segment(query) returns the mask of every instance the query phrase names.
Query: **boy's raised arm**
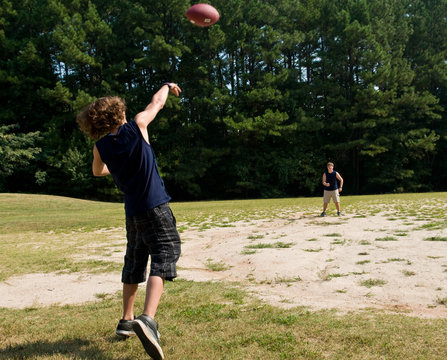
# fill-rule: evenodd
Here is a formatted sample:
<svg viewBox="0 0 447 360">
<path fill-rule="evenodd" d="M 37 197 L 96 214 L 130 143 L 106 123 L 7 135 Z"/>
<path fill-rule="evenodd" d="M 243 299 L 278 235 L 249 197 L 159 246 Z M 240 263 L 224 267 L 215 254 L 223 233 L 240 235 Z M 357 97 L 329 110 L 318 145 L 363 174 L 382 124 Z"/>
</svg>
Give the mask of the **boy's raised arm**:
<svg viewBox="0 0 447 360">
<path fill-rule="evenodd" d="M 166 102 L 169 92 L 179 97 L 181 90 L 177 84 L 173 83 L 166 83 L 153 96 L 151 101 L 143 111 L 139 113 L 135 116 L 135 121 L 140 129 L 145 129 L 153 120 L 161 109 L 163 108 Z"/>
</svg>

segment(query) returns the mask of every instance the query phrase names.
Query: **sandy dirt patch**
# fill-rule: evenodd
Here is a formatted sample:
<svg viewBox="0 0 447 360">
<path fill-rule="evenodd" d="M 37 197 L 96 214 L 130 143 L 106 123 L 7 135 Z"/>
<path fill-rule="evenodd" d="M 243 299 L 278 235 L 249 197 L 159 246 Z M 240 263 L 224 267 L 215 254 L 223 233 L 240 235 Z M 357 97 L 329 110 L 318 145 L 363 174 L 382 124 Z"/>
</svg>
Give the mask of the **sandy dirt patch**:
<svg viewBox="0 0 447 360">
<path fill-rule="evenodd" d="M 320 218 L 295 214 L 282 219 L 237 224 L 235 228 L 223 228 L 204 231 L 191 231 L 184 234 L 183 256 L 180 262 L 182 277 L 193 280 L 224 280 L 240 282 L 264 300 L 282 307 L 304 306 L 313 309 L 337 309 L 343 312 L 368 308 L 376 308 L 426 317 L 447 317 L 447 307 L 438 302 L 447 296 L 447 241 L 425 241 L 426 238 L 447 235 L 445 230 L 413 230 L 422 224 L 403 225 L 404 221 L 391 221 L 382 215 L 362 218 L 348 217 L 334 217 Z M 217 272 L 209 269 L 214 264 L 226 265 L 230 269 Z M 272 248 L 255 248 L 260 244 L 272 244 Z"/>
<path fill-rule="evenodd" d="M 447 298 L 447 241 L 427 241 L 427 238 L 447 237 L 447 229 L 429 230 L 421 228 L 423 221 L 413 222 L 403 219 L 391 219 L 384 213 L 363 217 L 350 216 L 321 218 L 303 213 L 287 213 L 273 219 L 234 222 L 231 227 L 218 227 L 205 230 L 189 229 L 182 233 L 182 254 L 179 264 L 179 278 L 197 281 L 221 281 L 236 282 L 269 303 L 283 307 L 305 306 L 312 310 L 333 309 L 343 312 L 372 308 L 424 317 L 447 317 L 447 309 L 442 300 Z M 121 289 L 120 273 L 109 273 L 104 275 L 70 274 L 32 274 L 11 278 L 0 284 L 0 307 L 20 308 L 53 304 L 73 304 L 98 299 L 101 294 L 114 293 Z M 121 236 L 125 238 L 124 229 L 113 229 L 111 237 Z M 117 253 L 115 261 L 122 261 L 123 253 Z"/>
<path fill-rule="evenodd" d="M 69 304 L 74 304 L 97 300 L 103 295 L 113 293 L 123 288 L 118 274 L 109 273 L 101 275 L 78 274 L 54 274 L 36 273 L 20 276 L 10 277 L 7 281 L 0 283 L 0 307 L 17 308 L 35 307 L 56 304 L 62 305 Z"/>
</svg>

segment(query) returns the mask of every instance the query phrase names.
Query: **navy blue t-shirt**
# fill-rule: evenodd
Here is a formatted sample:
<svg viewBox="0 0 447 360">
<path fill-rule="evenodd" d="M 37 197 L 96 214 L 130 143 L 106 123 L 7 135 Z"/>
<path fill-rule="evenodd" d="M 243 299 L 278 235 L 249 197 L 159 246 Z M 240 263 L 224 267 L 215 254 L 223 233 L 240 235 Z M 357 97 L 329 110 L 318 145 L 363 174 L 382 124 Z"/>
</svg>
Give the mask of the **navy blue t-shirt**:
<svg viewBox="0 0 447 360">
<path fill-rule="evenodd" d="M 326 173 L 326 182 L 330 184 L 331 185 L 327 187 L 326 185 L 324 188 L 324 190 L 332 191 L 338 189 L 338 184 L 336 176 L 336 171 L 334 171 L 331 173 L 330 173 L 326 170 L 325 175 Z"/>
<path fill-rule="evenodd" d="M 124 193 L 125 199 L 125 211 L 127 217 L 131 217 L 162 204 L 167 202 L 171 199 L 166 190 L 163 182 L 159 174 L 157 162 L 151 145 L 147 143 L 135 121 L 131 121 L 120 126 L 116 135 L 111 134 L 107 135 L 96 142 L 96 145 L 102 160 L 107 166 L 117 186 Z"/>
</svg>

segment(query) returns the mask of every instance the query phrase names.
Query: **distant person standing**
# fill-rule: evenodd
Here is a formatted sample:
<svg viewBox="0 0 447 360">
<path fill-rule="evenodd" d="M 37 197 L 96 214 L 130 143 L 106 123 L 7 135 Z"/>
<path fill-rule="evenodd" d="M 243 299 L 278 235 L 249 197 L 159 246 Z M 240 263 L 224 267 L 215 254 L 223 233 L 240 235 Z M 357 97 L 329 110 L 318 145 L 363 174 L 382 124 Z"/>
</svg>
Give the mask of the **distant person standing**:
<svg viewBox="0 0 447 360">
<path fill-rule="evenodd" d="M 322 177 L 322 183 L 324 187 L 324 199 L 323 211 L 320 216 L 322 217 L 326 216 L 326 211 L 329 203 L 332 197 L 335 204 L 337 211 L 337 215 L 339 216 L 341 215 L 340 208 L 340 198 L 339 194 L 342 190 L 343 184 L 343 179 L 338 172 L 334 171 L 334 164 L 331 162 L 327 162 L 327 169 L 324 173 Z M 340 182 L 340 186 L 338 186 L 338 181 Z"/>
</svg>

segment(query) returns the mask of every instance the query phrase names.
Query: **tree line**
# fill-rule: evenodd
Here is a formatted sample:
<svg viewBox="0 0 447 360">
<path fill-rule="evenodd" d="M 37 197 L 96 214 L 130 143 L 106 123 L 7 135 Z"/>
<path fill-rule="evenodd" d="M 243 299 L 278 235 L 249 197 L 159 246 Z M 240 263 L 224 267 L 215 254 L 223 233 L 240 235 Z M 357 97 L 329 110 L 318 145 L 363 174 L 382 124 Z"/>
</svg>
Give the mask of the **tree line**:
<svg viewBox="0 0 447 360">
<path fill-rule="evenodd" d="M 208 28 L 194 27 L 184 16 L 193 1 L 177 0 L 1 0 L 0 21 L 0 192 L 35 192 L 104 199 L 116 199 L 120 197 L 110 178 L 94 178 L 91 173 L 92 143 L 78 130 L 75 120 L 76 113 L 94 99 L 107 95 L 120 95 L 127 103 L 129 120 L 146 106 L 153 94 L 166 80 L 178 83 L 184 92 L 179 99 L 172 97 L 148 129 L 163 178 L 172 197 L 177 200 L 304 196 L 321 194 L 321 174 L 330 160 L 345 179 L 345 193 L 354 194 L 447 190 L 447 0 L 212 0 L 221 15 L 219 22 Z"/>
</svg>

